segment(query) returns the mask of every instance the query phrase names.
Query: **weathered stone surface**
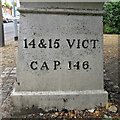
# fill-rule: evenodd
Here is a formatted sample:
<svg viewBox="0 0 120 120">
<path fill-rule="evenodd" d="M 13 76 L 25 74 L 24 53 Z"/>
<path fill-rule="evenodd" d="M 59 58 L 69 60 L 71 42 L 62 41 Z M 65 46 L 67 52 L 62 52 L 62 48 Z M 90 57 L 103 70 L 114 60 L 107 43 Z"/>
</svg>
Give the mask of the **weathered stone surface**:
<svg viewBox="0 0 120 120">
<path fill-rule="evenodd" d="M 32 106 L 36 106 L 38 109 L 41 108 L 45 110 L 57 109 L 62 110 L 63 108 L 70 109 L 77 109 L 81 110 L 87 108 L 89 109 L 96 105 L 100 105 L 104 106 L 105 105 L 105 101 L 107 101 L 107 97 L 106 94 L 108 93 L 102 90 L 87 90 L 85 91 L 61 91 L 49 92 L 51 91 L 45 92 L 15 92 L 13 98 L 12 97 L 12 102 L 17 106 L 14 106 L 15 111 L 17 109 L 21 110 L 22 109 L 26 109 L 26 107 L 30 109 Z M 24 104 L 24 108 L 23 106 Z"/>
<path fill-rule="evenodd" d="M 26 14 L 25 17 L 21 16 L 21 26 L 22 26 L 19 43 L 18 67 L 18 72 L 17 81 L 21 84 L 15 89 L 18 91 L 27 91 L 25 90 L 34 91 L 46 91 L 50 90 L 54 91 L 58 90 L 67 90 L 65 91 L 74 90 L 95 90 L 103 88 L 103 74 L 102 67 L 103 69 L 102 48 L 102 18 L 101 16 L 95 17 L 97 16 L 82 16 L 72 15 L 68 16 L 64 15 L 31 14 Z M 28 48 L 23 48 L 25 47 L 24 42 L 25 38 L 28 44 L 34 39 L 35 43 L 35 48 L 32 48 L 32 46 L 28 46 Z M 59 43 L 59 48 L 54 48 L 54 43 L 53 48 L 49 48 L 49 42 L 50 38 L 53 43 L 56 41 Z M 41 39 L 44 39 L 44 43 L 48 47 L 44 48 L 38 47 Z M 97 40 L 100 42 L 96 42 L 96 48 L 93 48 L 93 42 L 90 42 L 92 40 Z M 69 40 L 71 45 L 74 41 L 72 48 L 70 48 L 67 40 Z M 85 46 L 89 46 L 87 49 L 83 48 L 82 45 L 83 41 Z M 77 71 L 77 64 L 75 67 L 73 66 L 79 62 L 79 67 Z M 77 48 L 79 41 L 80 43 L 80 48 Z M 36 20 L 36 19 L 40 20 L 37 22 L 32 22 Z M 89 44 L 84 40 L 88 40 L 90 43 Z M 26 21 L 29 20 L 27 23 L 22 21 Z M 44 61 L 47 67 L 41 67 L 45 66 Z M 56 63 L 56 68 L 54 67 Z M 71 66 L 71 71 L 70 68 L 70 64 Z M 93 24 L 97 24 L 96 26 Z M 32 69 L 31 67 L 32 64 Z"/>
<path fill-rule="evenodd" d="M 103 39 L 103 31 L 102 20 L 103 20 L 102 13 L 103 15 L 102 7 L 95 8 L 92 6 L 98 6 L 98 4 L 102 5 L 102 3 L 94 3 L 88 4 L 86 9 L 86 3 L 82 3 L 82 5 L 79 3 L 67 3 L 68 5 L 66 9 L 64 3 L 59 4 L 54 2 L 51 8 L 52 2 L 50 5 L 47 3 L 30 3 L 28 4 L 23 2 L 20 10 L 21 14 L 21 18 L 20 27 L 18 56 L 17 69 L 17 80 L 15 89 L 12 94 L 12 98 L 15 109 L 21 109 L 21 106 L 27 106 L 31 107 L 32 105 L 46 109 L 56 108 L 81 109 L 86 108 L 91 108 L 101 103 L 104 105 L 107 101 L 107 93 L 103 89 Z M 81 7 L 78 8 L 79 4 Z M 86 104 L 89 102 L 90 105 Z"/>
</svg>

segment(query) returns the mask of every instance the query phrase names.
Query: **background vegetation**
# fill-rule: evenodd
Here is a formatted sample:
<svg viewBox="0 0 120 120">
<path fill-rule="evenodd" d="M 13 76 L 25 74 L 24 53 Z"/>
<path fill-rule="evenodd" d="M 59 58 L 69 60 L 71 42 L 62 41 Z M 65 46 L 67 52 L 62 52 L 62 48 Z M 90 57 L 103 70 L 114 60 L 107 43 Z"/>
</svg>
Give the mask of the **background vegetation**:
<svg viewBox="0 0 120 120">
<path fill-rule="evenodd" d="M 11 7 L 9 4 L 5 2 L 3 6 L 8 8 L 12 9 L 12 5 Z M 15 7 L 17 5 L 16 1 L 15 3 L 14 1 Z"/>
<path fill-rule="evenodd" d="M 120 34 L 120 1 L 116 2 L 107 2 L 104 4 L 104 8 L 106 12 L 106 15 L 105 13 L 103 21 L 104 25 L 104 33 L 111 34 Z"/>
</svg>

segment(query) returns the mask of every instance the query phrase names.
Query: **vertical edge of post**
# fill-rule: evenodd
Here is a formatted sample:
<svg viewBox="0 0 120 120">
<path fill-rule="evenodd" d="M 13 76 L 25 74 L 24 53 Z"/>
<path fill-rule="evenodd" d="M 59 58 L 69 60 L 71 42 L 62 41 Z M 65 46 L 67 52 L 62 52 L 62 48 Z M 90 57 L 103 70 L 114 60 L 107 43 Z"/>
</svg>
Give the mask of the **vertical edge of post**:
<svg viewBox="0 0 120 120">
<path fill-rule="evenodd" d="M 1 0 L 0 1 L 0 47 L 3 47 L 5 45 L 4 40 L 4 30 L 2 17 L 2 7 Z"/>
</svg>

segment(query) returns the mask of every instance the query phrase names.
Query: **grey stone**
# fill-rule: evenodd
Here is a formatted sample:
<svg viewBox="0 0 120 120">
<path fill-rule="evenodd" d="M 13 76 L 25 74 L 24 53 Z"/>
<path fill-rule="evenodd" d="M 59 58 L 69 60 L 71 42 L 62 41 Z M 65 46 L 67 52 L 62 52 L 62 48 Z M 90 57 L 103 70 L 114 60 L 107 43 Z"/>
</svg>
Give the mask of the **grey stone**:
<svg viewBox="0 0 120 120">
<path fill-rule="evenodd" d="M 1 74 L 1 78 L 4 78 L 6 75 L 7 74 Z"/>
<path fill-rule="evenodd" d="M 14 67 L 13 70 L 16 70 L 16 67 Z"/>
<path fill-rule="evenodd" d="M 117 85 L 112 86 L 115 88 L 113 89 L 119 89 L 119 86 Z"/>
<path fill-rule="evenodd" d="M 111 81 L 110 80 L 109 85 L 113 86 L 115 84 Z"/>
<path fill-rule="evenodd" d="M 72 2 L 64 3 L 39 3 L 41 2 L 35 3 L 21 2 L 21 7 L 19 10 L 21 13 L 20 29 L 19 36 L 17 66 L 17 79 L 14 90 L 12 94 L 12 99 L 15 110 L 20 110 L 22 106 L 29 107 L 33 105 L 46 109 L 56 108 L 60 109 L 64 108 L 73 109 L 77 109 L 92 108 L 101 103 L 104 105 L 107 103 L 107 92 L 104 91 L 103 86 L 103 28 L 102 24 L 103 16 L 102 16 L 104 12 L 102 8 L 103 3 L 70 3 Z M 89 105 L 87 104 L 89 101 Z"/>
<path fill-rule="evenodd" d="M 16 74 L 10 74 L 10 78 L 11 77 L 15 78 L 16 76 Z"/>
<path fill-rule="evenodd" d="M 106 75 L 106 77 L 104 77 L 105 82 L 106 81 L 110 81 L 110 77 L 109 79 Z"/>
<path fill-rule="evenodd" d="M 49 110 L 57 108 L 57 109 L 62 110 L 63 108 L 70 109 L 78 109 L 83 110 L 81 109 L 90 108 L 88 109 L 94 108 L 95 105 L 99 105 L 102 104 L 103 106 L 107 103 L 104 101 L 107 101 L 107 95 L 106 97 L 107 92 L 105 92 L 102 90 L 90 90 L 86 91 L 70 91 L 66 92 L 62 91 L 49 92 L 51 91 L 41 92 L 14 92 L 12 97 L 12 101 L 16 106 L 15 105 L 14 110 L 21 109 L 26 109 L 28 106 L 31 107 L 34 105 L 35 106 L 38 106 L 38 107 L 39 108 L 43 108 L 45 110 Z M 23 105 L 24 103 L 24 108 L 23 108 L 22 104 Z M 38 101 L 39 103 L 39 107 L 38 105 Z"/>
<path fill-rule="evenodd" d="M 11 71 L 12 74 L 15 74 L 16 72 L 15 68 L 14 70 Z"/>
<path fill-rule="evenodd" d="M 37 14 L 25 14 L 26 17 L 21 16 L 21 26 L 22 26 L 19 43 L 17 71 L 18 71 L 17 80 L 21 85 L 16 86 L 17 91 L 44 91 L 44 90 L 48 91 L 61 90 L 66 91 L 73 90 L 86 90 L 103 89 L 103 70 L 102 45 L 102 38 L 101 34 L 102 30 L 102 16 L 96 16 L 98 17 L 93 16 L 71 15 L 72 16 L 65 15 Z M 80 49 L 75 48 L 79 38 L 81 42 L 85 39 L 88 39 L 89 41 L 93 39 L 100 39 L 96 49 L 92 49 L 92 44 L 90 44 L 89 49 L 79 48 Z M 44 39 L 47 45 L 50 38 L 55 42 L 55 39 L 60 39 L 60 48 L 56 49 L 57 48 L 52 48 L 47 47 L 46 49 L 38 47 L 40 39 Z M 34 37 L 36 41 L 36 49 L 30 47 L 22 49 L 20 49 L 24 47 L 23 42 L 25 37 L 29 43 Z M 67 39 L 73 40 L 76 37 L 76 41 L 74 42 L 74 46 L 70 49 L 66 40 Z M 30 65 L 37 60 L 37 70 L 30 69 Z M 41 70 L 41 67 L 45 60 L 49 70 Z M 55 61 L 60 61 L 60 66 L 57 66 L 57 70 L 55 70 Z M 80 68 L 77 70 L 73 66 L 78 63 L 76 62 L 79 61 Z M 88 64 L 89 68 L 84 70 L 83 64 Z M 68 70 L 70 65 L 69 61 L 71 61 L 72 70 Z M 32 21 L 36 19 L 40 19 L 37 23 Z M 35 62 L 33 67 L 36 68 L 36 64 Z M 29 20 L 29 24 L 24 21 Z M 97 22 L 97 26 L 93 25 Z M 36 35 L 31 34 L 36 32 Z M 89 63 L 85 62 L 88 61 Z M 84 66 L 87 67 L 87 65 Z"/>
<path fill-rule="evenodd" d="M 0 87 L 1 87 L 3 83 L 0 83 Z"/>
<path fill-rule="evenodd" d="M 6 67 L 4 71 L 2 72 L 4 73 L 8 73 L 14 68 L 10 67 Z"/>
</svg>

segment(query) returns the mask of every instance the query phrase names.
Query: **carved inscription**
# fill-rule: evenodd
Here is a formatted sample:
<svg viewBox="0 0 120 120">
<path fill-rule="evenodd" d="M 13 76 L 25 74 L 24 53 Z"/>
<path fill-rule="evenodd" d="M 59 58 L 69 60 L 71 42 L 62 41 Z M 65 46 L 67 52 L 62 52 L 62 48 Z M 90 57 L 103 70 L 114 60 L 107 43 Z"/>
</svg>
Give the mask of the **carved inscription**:
<svg viewBox="0 0 120 120">
<path fill-rule="evenodd" d="M 46 41 L 44 40 L 46 39 L 40 39 L 38 44 L 36 44 L 36 40 L 34 39 L 32 39 L 29 43 L 26 38 L 25 40 L 24 38 L 24 48 L 37 48 L 35 47 L 42 48 L 56 48 L 54 49 L 60 48 L 60 39 L 56 39 L 54 40 L 50 39 Z M 81 47 L 85 49 L 89 47 L 90 45 L 92 49 L 95 49 L 99 41 L 100 40 L 96 40 L 92 39 L 90 40 L 84 39 L 86 40 L 74 39 L 66 39 L 66 43 L 68 46 L 68 48 L 72 49 L 73 46 L 76 46 L 76 48 L 80 49 Z"/>
<path fill-rule="evenodd" d="M 82 68 L 83 69 L 85 70 L 89 68 L 89 62 L 88 61 L 84 61 L 80 66 L 80 62 L 78 60 L 76 63 L 72 63 L 72 61 L 68 61 L 68 65 L 67 70 L 72 70 L 72 69 L 76 70 L 80 70 L 81 66 Z M 53 70 L 56 70 L 61 69 L 61 62 L 59 61 L 53 61 Z M 41 65 L 40 68 L 40 70 L 50 70 L 49 65 L 45 60 Z M 38 68 L 38 61 L 32 61 L 30 65 L 30 66 L 32 70 L 37 70 Z"/>
<path fill-rule="evenodd" d="M 61 46 L 60 39 L 56 38 L 57 39 L 50 39 L 46 40 L 44 39 L 40 39 L 38 43 L 38 40 L 33 39 L 29 40 L 29 43 L 27 39 L 24 39 L 23 42 L 23 48 L 26 49 L 36 49 L 34 48 L 45 49 L 47 48 L 52 49 L 59 49 Z M 85 39 L 86 40 L 76 39 L 65 39 L 66 47 L 68 47 L 68 50 L 73 48 L 73 47 L 77 49 L 89 49 L 87 48 L 92 49 L 97 49 L 97 48 L 99 44 L 99 40 L 95 39 L 89 39 L 91 40 Z M 78 70 L 82 69 L 86 70 L 89 69 L 90 65 L 89 66 L 89 61 L 85 60 L 82 62 L 78 61 L 74 62 L 71 60 L 72 61 L 67 61 L 67 70 Z M 48 61 L 43 61 L 43 62 L 39 64 L 40 63 L 36 60 L 32 60 L 30 64 L 30 68 L 33 70 L 38 70 L 38 66 L 40 66 L 39 70 L 50 70 L 49 63 Z M 61 64 L 62 64 L 60 60 L 54 60 L 53 63 L 53 68 L 51 69 L 56 70 L 62 69 Z"/>
</svg>

